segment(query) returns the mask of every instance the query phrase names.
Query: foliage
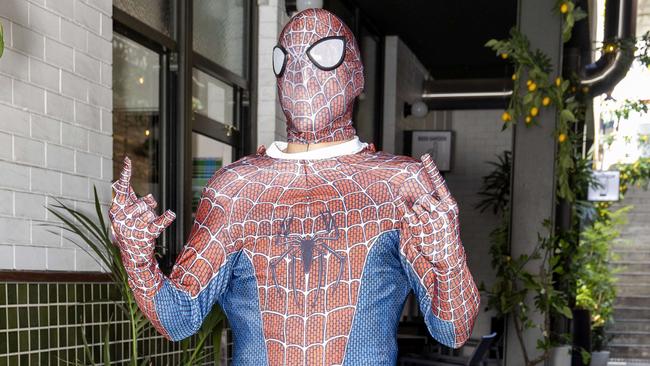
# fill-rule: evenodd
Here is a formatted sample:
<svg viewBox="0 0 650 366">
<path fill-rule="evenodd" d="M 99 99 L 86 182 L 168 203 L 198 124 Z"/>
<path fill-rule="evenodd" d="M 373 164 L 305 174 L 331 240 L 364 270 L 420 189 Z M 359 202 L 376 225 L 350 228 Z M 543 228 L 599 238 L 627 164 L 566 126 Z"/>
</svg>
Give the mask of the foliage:
<svg viewBox="0 0 650 366">
<path fill-rule="evenodd" d="M 509 59 L 515 68 L 515 72 L 512 77 L 515 82 L 513 86 L 513 93 L 510 99 L 508 107 L 502 116 L 504 130 L 511 123 L 524 119 L 526 126 L 537 125 L 537 117 L 543 108 L 555 105 L 557 116 L 557 125 L 555 133 L 558 142 L 557 163 L 557 182 L 558 196 L 569 201 L 575 200 L 575 196 L 571 190 L 569 179 L 575 167 L 572 155 L 572 146 L 579 141 L 572 128 L 573 124 L 583 118 L 584 107 L 577 99 L 576 88 L 571 86 L 571 82 L 558 77 L 553 80 L 551 76 L 553 70 L 549 57 L 540 50 L 531 51 L 529 40 L 520 32 L 515 27 L 510 30 L 510 38 L 503 40 L 493 39 L 487 42 L 486 46 L 491 48 L 505 59 Z M 520 81 L 523 76 L 527 78 L 526 87 Z"/>
<path fill-rule="evenodd" d="M 636 112 L 642 114 L 648 113 L 648 106 L 641 101 L 633 101 L 626 99 L 619 108 L 618 108 L 613 112 L 619 122 L 622 119 L 627 120 L 631 112 Z"/>
<path fill-rule="evenodd" d="M 634 185 L 647 189 L 650 181 L 650 158 L 641 158 L 631 164 L 619 164 L 615 166 L 620 172 L 620 176 L 621 182 L 620 186 L 621 200 L 629 188 L 629 186 Z"/>
<path fill-rule="evenodd" d="M 102 268 L 108 270 L 108 274 L 118 290 L 124 303 L 121 307 L 129 320 L 130 328 L 130 351 L 130 366 L 138 366 L 138 360 L 142 359 L 140 365 L 149 365 L 148 357 L 143 356 L 138 349 L 138 342 L 147 332 L 151 326 L 148 320 L 140 310 L 128 284 L 128 275 L 123 265 L 119 248 L 111 242 L 110 227 L 106 225 L 96 188 L 94 188 L 94 194 L 96 218 L 94 219 L 62 202 L 55 199 L 57 204 L 47 207 L 48 211 L 62 222 L 58 224 L 48 224 L 62 229 L 66 232 L 74 234 L 86 244 Z M 211 355 L 204 350 L 205 342 L 209 337 L 213 337 L 213 341 L 219 341 L 225 317 L 219 308 L 215 307 L 207 318 L 198 334 L 198 343 L 190 353 L 188 340 L 181 345 L 184 351 L 182 365 L 195 365 Z M 101 364 L 110 366 L 111 360 L 109 351 L 109 326 L 105 330 L 102 359 Z M 92 346 L 86 343 L 84 334 L 85 351 L 89 364 L 95 365 L 95 358 L 92 351 Z M 215 352 L 219 351 L 219 343 L 214 343 Z M 85 247 L 75 242 L 83 251 L 88 251 Z M 220 358 L 215 357 L 215 366 Z M 79 360 L 77 364 L 83 364 Z"/>
<path fill-rule="evenodd" d="M 551 336 L 551 318 L 553 314 L 560 314 L 568 318 L 572 317 L 566 294 L 556 289 L 554 278 L 562 269 L 561 265 L 553 254 L 557 238 L 551 235 L 546 236 L 538 235 L 538 242 L 531 254 L 523 254 L 514 258 L 508 254 L 507 245 L 507 221 L 504 220 L 501 226 L 493 231 L 490 236 L 492 243 L 490 250 L 493 265 L 497 270 L 496 282 L 488 290 L 483 283 L 480 288 L 487 293 L 488 301 L 488 307 L 496 311 L 498 316 L 508 317 L 512 319 L 519 344 L 523 354 L 526 366 L 531 366 L 544 362 L 549 356 L 551 348 L 558 344 Z M 537 342 L 536 348 L 543 352 L 537 358 L 531 358 L 527 347 L 523 339 L 524 333 L 536 329 L 543 335 Z M 536 322 L 531 316 L 531 308 L 527 302 L 530 297 L 533 301 L 534 307 L 543 317 L 543 322 Z M 545 227 L 550 230 L 550 222 L 545 222 Z"/>
<path fill-rule="evenodd" d="M 613 258 L 611 245 L 620 235 L 619 228 L 626 223 L 626 214 L 632 207 L 628 206 L 610 212 L 611 203 L 605 202 L 594 204 L 597 214 L 594 221 L 587 226 L 580 234 L 580 242 L 573 256 L 573 270 L 576 274 L 577 280 L 576 307 L 590 311 L 592 327 L 594 331 L 594 345 L 596 350 L 601 350 L 606 346 L 607 340 L 604 336 L 604 327 L 612 321 L 614 302 L 616 298 L 616 291 L 614 274 L 615 270 L 609 265 Z"/>
<path fill-rule="evenodd" d="M 478 194 L 484 198 L 475 206 L 482 212 L 490 208 L 494 214 L 506 211 L 510 198 L 510 183 L 512 159 L 512 151 L 504 151 L 498 158 L 498 162 L 486 162 L 495 168 L 491 173 L 484 177 L 481 190 Z"/>
<path fill-rule="evenodd" d="M 538 235 L 538 241 L 531 254 L 523 254 L 515 258 L 511 257 L 508 245 L 509 214 L 508 209 L 510 198 L 511 152 L 505 151 L 495 163 L 491 163 L 495 168 L 493 172 L 483 178 L 483 185 L 479 194 L 484 197 L 477 206 L 482 212 L 488 209 L 502 216 L 501 224 L 490 233 L 492 266 L 497 272 L 495 281 L 489 289 L 482 283 L 481 290 L 487 293 L 488 307 L 496 311 L 498 316 L 512 319 L 516 334 L 527 366 L 539 364 L 548 358 L 551 348 L 557 344 L 551 337 L 551 318 L 553 314 L 561 314 L 571 319 L 572 315 L 566 294 L 556 289 L 554 278 L 562 272 L 562 264 L 554 253 L 558 238 L 550 235 L 550 222 L 544 222 L 544 226 L 549 232 L 548 236 Z M 539 330 L 543 337 L 537 341 L 537 348 L 543 352 L 532 360 L 523 338 L 524 333 L 534 329 Z M 527 303 L 532 298 L 535 309 L 545 317 L 541 323 L 535 322 L 530 315 L 532 310 Z"/>
<path fill-rule="evenodd" d="M 573 1 L 565 0 L 557 0 L 555 4 L 554 9 L 559 14 L 563 15 L 563 23 L 562 34 L 563 42 L 568 42 L 572 35 L 572 31 L 574 26 L 576 22 L 583 19 L 587 17 L 587 13 L 579 7 L 577 7 Z"/>
<path fill-rule="evenodd" d="M 650 31 L 647 31 L 640 39 L 640 45 L 637 49 L 637 51 L 635 54 L 635 58 L 639 60 L 641 64 L 647 67 L 650 67 Z"/>
<path fill-rule="evenodd" d="M 4 32 L 2 23 L 0 21 L 0 57 L 2 57 L 4 50 Z"/>
</svg>

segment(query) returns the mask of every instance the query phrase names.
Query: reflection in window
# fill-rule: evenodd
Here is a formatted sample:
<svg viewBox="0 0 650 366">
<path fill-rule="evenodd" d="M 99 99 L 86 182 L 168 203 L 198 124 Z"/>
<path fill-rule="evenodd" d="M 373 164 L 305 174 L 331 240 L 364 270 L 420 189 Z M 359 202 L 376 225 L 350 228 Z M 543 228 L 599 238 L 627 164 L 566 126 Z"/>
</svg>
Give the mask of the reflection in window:
<svg viewBox="0 0 650 366">
<path fill-rule="evenodd" d="M 205 57 L 239 75 L 245 77 L 245 66 L 244 51 L 246 43 L 246 24 L 245 19 L 248 0 L 193 0 L 193 49 Z"/>
<path fill-rule="evenodd" d="M 233 87 L 194 68 L 193 73 L 192 102 L 193 112 L 200 114 L 213 120 L 228 125 L 233 125 L 234 94 Z"/>
<path fill-rule="evenodd" d="M 113 158 L 113 177 L 119 177 L 125 155 L 129 156 L 132 161 L 133 171 L 131 182 L 134 190 L 140 195 L 151 193 L 157 196 L 160 192 L 159 161 L 160 124 L 159 101 L 159 74 L 160 70 L 159 55 L 153 51 L 117 33 L 113 37 Z"/>
<path fill-rule="evenodd" d="M 360 45 L 362 56 L 364 63 L 364 71 L 365 83 L 364 90 L 357 100 L 357 105 L 355 109 L 355 115 L 354 120 L 357 133 L 361 141 L 378 143 L 375 140 L 375 131 L 377 123 L 376 112 L 378 68 L 377 61 L 380 56 L 378 42 L 373 34 L 368 31 L 364 26 L 361 29 Z"/>
<path fill-rule="evenodd" d="M 192 180 L 192 212 L 195 214 L 203 189 L 215 172 L 222 167 L 232 163 L 233 154 L 232 147 L 216 140 L 194 132 L 192 134 L 192 155 L 193 159 Z"/>
</svg>

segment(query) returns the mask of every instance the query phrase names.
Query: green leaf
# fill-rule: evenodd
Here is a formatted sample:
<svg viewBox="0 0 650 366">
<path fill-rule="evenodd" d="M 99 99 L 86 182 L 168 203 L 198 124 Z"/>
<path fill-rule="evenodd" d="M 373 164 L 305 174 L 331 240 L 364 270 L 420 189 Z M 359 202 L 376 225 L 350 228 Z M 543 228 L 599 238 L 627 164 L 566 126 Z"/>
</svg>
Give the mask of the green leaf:
<svg viewBox="0 0 650 366">
<path fill-rule="evenodd" d="M 4 37 L 3 26 L 1 22 L 0 23 L 0 57 L 2 57 L 4 49 Z"/>
<path fill-rule="evenodd" d="M 560 120 L 563 122 L 575 122 L 578 120 L 577 119 L 573 113 L 573 112 L 567 109 L 565 109 L 561 111 L 560 116 Z"/>
</svg>

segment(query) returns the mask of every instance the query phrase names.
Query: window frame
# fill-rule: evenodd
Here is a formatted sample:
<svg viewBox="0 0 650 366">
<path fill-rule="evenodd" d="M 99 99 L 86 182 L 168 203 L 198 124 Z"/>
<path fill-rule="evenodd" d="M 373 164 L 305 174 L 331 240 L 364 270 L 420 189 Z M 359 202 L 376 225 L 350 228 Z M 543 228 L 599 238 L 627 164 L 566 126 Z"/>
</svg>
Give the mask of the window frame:
<svg viewBox="0 0 650 366">
<path fill-rule="evenodd" d="M 148 25 L 113 5 L 113 31 L 122 35 L 160 54 L 160 121 L 161 125 L 160 148 L 160 197 L 157 197 L 161 207 L 168 208 L 177 213 L 177 221 L 163 234 L 162 243 L 165 252 L 161 261 L 161 268 L 170 269 L 182 247 L 192 226 L 192 176 L 192 131 L 233 147 L 233 161 L 251 152 L 256 141 L 256 125 L 252 122 L 256 112 L 256 100 L 255 95 L 256 83 L 257 5 L 253 0 L 244 0 L 244 65 L 246 77 L 241 76 L 210 60 L 193 50 L 192 23 L 193 1 L 172 0 L 173 17 L 171 27 L 171 37 Z M 233 87 L 233 120 L 235 128 L 192 111 L 192 74 L 194 68 Z"/>
</svg>

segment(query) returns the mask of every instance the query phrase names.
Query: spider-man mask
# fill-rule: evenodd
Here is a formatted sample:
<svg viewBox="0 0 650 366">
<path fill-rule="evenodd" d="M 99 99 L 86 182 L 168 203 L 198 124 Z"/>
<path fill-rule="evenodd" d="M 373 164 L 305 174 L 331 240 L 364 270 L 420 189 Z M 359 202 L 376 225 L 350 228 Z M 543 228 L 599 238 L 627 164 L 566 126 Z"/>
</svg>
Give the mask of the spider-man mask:
<svg viewBox="0 0 650 366">
<path fill-rule="evenodd" d="M 279 39 L 279 44 L 273 49 L 273 68 L 276 75 L 281 105 L 287 120 L 287 141 L 297 143 L 314 143 L 347 140 L 355 136 L 356 132 L 352 124 L 353 105 L 355 98 L 362 92 L 364 84 L 363 67 L 357 43 L 351 31 L 337 16 L 323 9 L 307 9 L 295 15 L 282 30 Z"/>
</svg>

